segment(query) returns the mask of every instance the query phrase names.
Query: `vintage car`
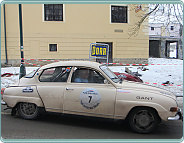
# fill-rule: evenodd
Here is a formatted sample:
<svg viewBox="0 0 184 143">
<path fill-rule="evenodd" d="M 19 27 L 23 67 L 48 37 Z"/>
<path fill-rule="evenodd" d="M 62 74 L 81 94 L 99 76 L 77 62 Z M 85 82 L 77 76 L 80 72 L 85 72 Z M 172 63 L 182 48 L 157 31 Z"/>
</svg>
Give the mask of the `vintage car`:
<svg viewBox="0 0 184 143">
<path fill-rule="evenodd" d="M 12 109 L 12 115 L 16 115 L 16 110 L 23 119 L 36 119 L 41 112 L 42 111 L 55 112 L 65 114 L 70 114 L 95 117 L 99 117 L 115 119 L 125 119 L 129 123 L 130 127 L 134 132 L 141 133 L 148 133 L 154 130 L 158 123 L 162 120 L 166 121 L 171 120 L 177 120 L 182 119 L 181 109 L 179 109 L 176 100 L 176 96 L 172 93 L 168 91 L 141 83 L 137 82 L 123 81 L 118 78 L 107 66 L 95 62 L 85 61 L 63 61 L 49 64 L 41 67 L 20 79 L 19 81 L 3 90 L 3 94 L 2 99 L 7 106 Z"/>
</svg>

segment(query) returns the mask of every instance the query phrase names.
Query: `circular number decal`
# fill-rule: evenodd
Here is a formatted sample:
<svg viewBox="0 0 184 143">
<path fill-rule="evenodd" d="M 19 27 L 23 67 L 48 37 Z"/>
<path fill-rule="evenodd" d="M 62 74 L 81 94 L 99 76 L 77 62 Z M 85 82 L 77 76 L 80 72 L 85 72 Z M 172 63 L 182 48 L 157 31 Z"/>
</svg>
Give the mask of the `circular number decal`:
<svg viewBox="0 0 184 143">
<path fill-rule="evenodd" d="M 86 88 L 88 89 L 84 89 L 81 93 L 79 98 L 81 105 L 84 105 L 82 106 L 88 109 L 93 109 L 98 106 L 101 100 L 101 97 L 99 93 L 96 89 L 92 88 Z"/>
</svg>

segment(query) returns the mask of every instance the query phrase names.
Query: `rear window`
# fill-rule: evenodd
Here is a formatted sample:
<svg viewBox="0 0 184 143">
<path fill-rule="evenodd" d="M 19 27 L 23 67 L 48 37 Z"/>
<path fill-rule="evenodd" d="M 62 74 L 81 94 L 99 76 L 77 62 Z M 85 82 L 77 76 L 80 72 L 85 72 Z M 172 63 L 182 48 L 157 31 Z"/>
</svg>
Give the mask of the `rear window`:
<svg viewBox="0 0 184 143">
<path fill-rule="evenodd" d="M 39 68 L 35 70 L 34 70 L 28 74 L 23 77 L 27 78 L 32 78 L 38 70 Z"/>
<path fill-rule="evenodd" d="M 46 69 L 44 70 L 39 78 L 40 82 L 67 82 L 68 77 L 71 69 L 71 67 L 56 67 L 54 68 Z"/>
</svg>

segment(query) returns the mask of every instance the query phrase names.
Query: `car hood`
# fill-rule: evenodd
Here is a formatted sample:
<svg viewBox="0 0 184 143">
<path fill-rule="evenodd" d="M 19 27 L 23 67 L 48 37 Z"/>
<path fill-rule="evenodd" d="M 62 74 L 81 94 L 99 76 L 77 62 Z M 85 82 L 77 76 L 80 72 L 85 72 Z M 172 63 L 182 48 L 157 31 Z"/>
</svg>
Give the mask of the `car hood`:
<svg viewBox="0 0 184 143">
<path fill-rule="evenodd" d="M 175 94 L 167 90 L 157 87 L 154 86 L 141 83 L 128 81 L 124 81 L 121 85 L 120 87 L 119 85 L 119 89 L 125 90 L 129 91 L 127 90 L 136 91 L 141 91 L 139 90 L 146 92 L 157 94 L 164 96 L 169 97 L 175 100 L 176 100 L 176 98 Z"/>
</svg>

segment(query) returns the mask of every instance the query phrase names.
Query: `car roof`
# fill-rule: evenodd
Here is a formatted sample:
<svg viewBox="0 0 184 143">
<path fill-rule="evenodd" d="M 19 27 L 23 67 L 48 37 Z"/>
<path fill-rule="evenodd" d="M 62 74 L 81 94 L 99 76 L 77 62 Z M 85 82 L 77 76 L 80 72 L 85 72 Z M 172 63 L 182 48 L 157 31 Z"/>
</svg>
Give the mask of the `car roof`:
<svg viewBox="0 0 184 143">
<path fill-rule="evenodd" d="M 63 66 L 79 66 L 83 67 L 84 65 L 84 67 L 99 68 L 100 65 L 102 65 L 96 62 L 88 61 L 79 61 L 75 60 L 73 61 L 64 61 L 56 62 L 42 66 L 40 69 L 41 70 L 50 68 L 54 67 Z"/>
</svg>

